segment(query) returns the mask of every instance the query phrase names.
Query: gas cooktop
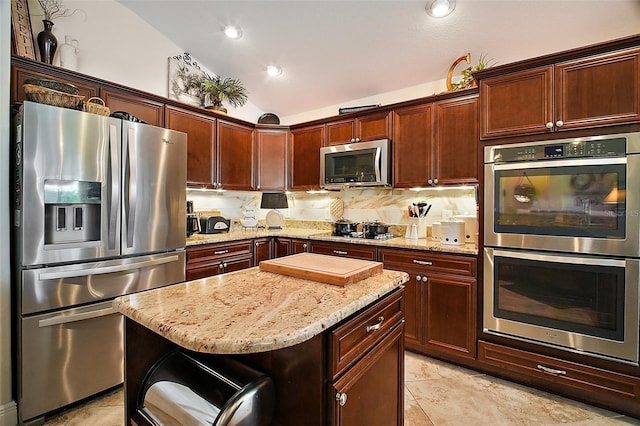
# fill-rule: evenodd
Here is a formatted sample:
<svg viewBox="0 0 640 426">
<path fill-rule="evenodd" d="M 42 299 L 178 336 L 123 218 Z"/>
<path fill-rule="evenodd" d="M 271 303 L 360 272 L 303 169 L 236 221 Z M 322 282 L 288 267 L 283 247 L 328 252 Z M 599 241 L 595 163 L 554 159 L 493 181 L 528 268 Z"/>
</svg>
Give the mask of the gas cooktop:
<svg viewBox="0 0 640 426">
<path fill-rule="evenodd" d="M 330 234 L 333 236 L 352 239 L 364 239 L 383 240 L 387 240 L 397 237 L 391 233 L 379 234 L 374 236 L 367 234 L 363 232 L 352 232 L 348 234 L 334 234 L 336 233 Z"/>
</svg>

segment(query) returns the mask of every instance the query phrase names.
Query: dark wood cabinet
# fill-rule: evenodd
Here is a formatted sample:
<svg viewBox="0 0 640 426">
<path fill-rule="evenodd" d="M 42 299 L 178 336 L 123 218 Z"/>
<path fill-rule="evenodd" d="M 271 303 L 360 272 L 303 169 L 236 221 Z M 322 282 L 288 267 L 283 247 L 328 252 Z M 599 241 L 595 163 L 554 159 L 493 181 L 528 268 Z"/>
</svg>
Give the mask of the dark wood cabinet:
<svg viewBox="0 0 640 426">
<path fill-rule="evenodd" d="M 254 165 L 253 148 L 254 140 L 253 142 L 254 129 L 250 127 L 224 121 L 218 119 L 217 124 L 217 159 L 218 181 L 222 188 L 233 190 L 255 190 L 253 177 Z"/>
<path fill-rule="evenodd" d="M 377 248 L 373 246 L 369 246 L 357 244 L 341 243 L 321 241 L 310 241 L 310 252 L 314 253 L 345 257 L 376 261 L 377 259 Z"/>
<path fill-rule="evenodd" d="M 359 142 L 382 139 L 388 139 L 391 137 L 392 119 L 392 112 L 383 112 L 381 113 L 374 113 L 352 119 L 335 121 L 326 124 L 327 140 L 327 145 L 334 145 Z"/>
<path fill-rule="evenodd" d="M 259 238 L 253 240 L 254 252 L 254 265 L 258 266 L 261 261 L 268 260 L 272 258 L 272 240 L 271 236 L 266 238 Z"/>
<path fill-rule="evenodd" d="M 208 244 L 187 247 L 186 252 L 186 280 L 188 281 L 248 268 L 253 266 L 253 253 L 252 240 L 245 240 L 235 242 Z"/>
<path fill-rule="evenodd" d="M 290 154 L 290 160 L 291 182 L 290 189 L 295 190 L 312 190 L 320 188 L 320 148 L 324 146 L 325 132 L 325 125 L 316 125 L 314 126 L 299 128 L 291 131 Z"/>
<path fill-rule="evenodd" d="M 273 258 L 281 257 L 293 254 L 308 252 L 309 245 L 308 240 L 300 239 L 294 239 L 278 237 L 275 237 L 273 244 Z"/>
<path fill-rule="evenodd" d="M 52 70 L 48 69 L 39 70 L 17 66 L 12 66 L 11 75 L 11 104 L 22 103 L 25 99 L 24 91 L 22 87 L 26 80 L 31 79 L 42 79 L 49 80 L 53 79 L 76 86 L 79 91 L 79 95 L 84 96 L 84 102 L 93 97 L 97 97 L 99 90 L 98 85 L 84 80 L 80 78 L 76 78 L 66 75 L 56 75 L 52 73 Z"/>
<path fill-rule="evenodd" d="M 640 122 L 640 48 L 620 52 L 567 61 L 480 79 L 480 135 L 482 139 L 487 139 L 570 130 L 620 124 Z"/>
<path fill-rule="evenodd" d="M 422 187 L 430 185 L 433 157 L 434 108 L 431 103 L 417 106 L 398 109 L 394 111 L 393 122 L 393 186 L 399 188 Z"/>
<path fill-rule="evenodd" d="M 187 185 L 191 186 L 213 188 L 217 187 L 215 164 L 216 152 L 215 153 L 216 141 L 216 119 L 207 115 L 198 113 L 167 105 L 165 109 L 166 128 L 177 130 L 186 133 L 188 137 L 187 141 Z"/>
<path fill-rule="evenodd" d="M 478 148 L 478 102 L 477 95 L 458 98 L 454 98 L 431 103 L 394 110 L 393 143 L 394 187 L 405 188 L 453 184 L 456 185 L 474 183 L 478 182 Z"/>
<path fill-rule="evenodd" d="M 164 105 L 162 102 L 145 98 L 139 95 L 134 95 L 126 92 L 108 88 L 100 88 L 100 96 L 104 101 L 106 106 L 110 108 L 111 113 L 118 111 L 126 112 L 140 119 L 146 123 L 155 126 L 164 127 Z"/>
<path fill-rule="evenodd" d="M 256 129 L 257 176 L 256 189 L 262 191 L 283 191 L 287 189 L 288 163 L 288 147 L 289 131 L 285 129 Z"/>
<path fill-rule="evenodd" d="M 380 259 L 386 269 L 405 271 L 410 274 L 410 281 L 406 284 L 405 341 L 407 348 L 430 355 L 438 355 L 454 360 L 461 358 L 468 359 L 476 359 L 476 258 L 472 257 L 429 253 L 417 251 L 394 249 L 380 249 Z"/>
<path fill-rule="evenodd" d="M 478 96 L 473 96 L 442 101 L 435 103 L 435 131 L 433 179 L 438 179 L 438 184 L 473 184 L 478 182 L 478 148 L 479 138 L 478 115 Z"/>
<path fill-rule="evenodd" d="M 380 302 L 348 321 L 331 332 L 329 351 L 331 358 L 330 376 L 334 379 L 329 385 L 329 417 L 331 425 L 348 426 L 370 425 L 377 426 L 404 425 L 404 390 L 403 359 L 404 355 L 403 334 L 403 300 L 400 293 Z"/>
</svg>

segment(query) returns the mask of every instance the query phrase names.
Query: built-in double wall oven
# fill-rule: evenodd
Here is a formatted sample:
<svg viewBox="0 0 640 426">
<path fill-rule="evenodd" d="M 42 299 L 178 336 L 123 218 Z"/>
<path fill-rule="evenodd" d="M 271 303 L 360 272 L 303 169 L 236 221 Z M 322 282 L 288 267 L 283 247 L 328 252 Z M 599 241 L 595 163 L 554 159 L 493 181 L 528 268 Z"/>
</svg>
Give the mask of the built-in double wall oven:
<svg viewBox="0 0 640 426">
<path fill-rule="evenodd" d="M 639 365 L 640 203 L 640 133 L 619 134 L 485 147 L 484 283 L 483 332 L 537 343 L 602 358 Z"/>
</svg>

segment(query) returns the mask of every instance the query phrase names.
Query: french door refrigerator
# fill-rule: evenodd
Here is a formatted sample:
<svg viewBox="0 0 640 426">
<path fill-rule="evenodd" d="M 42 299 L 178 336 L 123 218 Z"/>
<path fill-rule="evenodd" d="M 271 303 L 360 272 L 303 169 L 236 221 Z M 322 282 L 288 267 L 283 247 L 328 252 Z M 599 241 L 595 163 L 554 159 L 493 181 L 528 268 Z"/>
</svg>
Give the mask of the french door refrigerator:
<svg viewBox="0 0 640 426">
<path fill-rule="evenodd" d="M 46 413 L 120 384 L 123 379 L 123 318 L 110 307 L 113 297 L 184 281 L 186 232 L 186 134 L 138 123 L 25 101 L 16 117 L 14 133 L 13 249 L 14 335 L 15 354 L 15 394 L 21 423 L 39 423 Z"/>
</svg>

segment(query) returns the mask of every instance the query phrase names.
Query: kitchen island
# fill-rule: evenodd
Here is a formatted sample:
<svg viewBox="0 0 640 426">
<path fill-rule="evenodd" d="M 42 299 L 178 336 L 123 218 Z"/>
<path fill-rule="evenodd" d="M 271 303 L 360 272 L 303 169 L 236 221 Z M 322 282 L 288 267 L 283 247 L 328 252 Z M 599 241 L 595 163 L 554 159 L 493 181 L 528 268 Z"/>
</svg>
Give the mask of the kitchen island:
<svg viewBox="0 0 640 426">
<path fill-rule="evenodd" d="M 188 282 L 119 298 L 114 301 L 114 309 L 125 315 L 125 413 L 128 424 L 146 424 L 137 411 L 144 377 L 151 367 L 168 352 L 177 349 L 202 360 L 221 356 L 230 357 L 270 376 L 275 383 L 276 399 L 273 425 L 300 425 L 349 424 L 371 417 L 373 424 L 403 424 L 403 369 L 404 284 L 408 279 L 407 273 L 385 270 L 371 277 L 342 287 L 263 271 L 255 267 L 236 272 Z"/>
</svg>

